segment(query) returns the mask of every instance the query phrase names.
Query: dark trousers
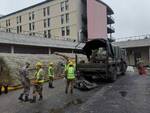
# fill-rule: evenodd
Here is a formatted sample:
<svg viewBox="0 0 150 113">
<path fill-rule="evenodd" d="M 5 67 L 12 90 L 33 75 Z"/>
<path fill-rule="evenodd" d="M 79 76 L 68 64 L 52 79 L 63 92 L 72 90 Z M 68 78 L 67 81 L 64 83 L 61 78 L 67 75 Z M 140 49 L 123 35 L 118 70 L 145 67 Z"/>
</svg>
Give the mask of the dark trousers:
<svg viewBox="0 0 150 113">
<path fill-rule="evenodd" d="M 53 79 L 54 81 L 53 77 L 49 77 L 49 87 L 53 87 Z"/>
<path fill-rule="evenodd" d="M 74 84 L 75 80 L 73 79 L 67 79 L 66 86 L 66 93 L 68 93 L 69 87 L 69 85 L 71 89 L 70 92 L 72 94 L 73 94 Z"/>
<path fill-rule="evenodd" d="M 40 96 L 42 96 L 43 86 L 42 84 L 35 84 L 33 87 L 33 96 L 37 96 L 37 94 Z"/>
</svg>

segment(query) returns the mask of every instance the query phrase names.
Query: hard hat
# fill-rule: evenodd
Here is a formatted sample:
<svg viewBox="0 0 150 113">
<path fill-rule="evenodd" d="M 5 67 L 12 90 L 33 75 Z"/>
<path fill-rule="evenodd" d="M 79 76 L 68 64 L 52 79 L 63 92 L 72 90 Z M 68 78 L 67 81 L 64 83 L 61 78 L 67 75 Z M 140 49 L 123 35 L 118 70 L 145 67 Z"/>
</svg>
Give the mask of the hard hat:
<svg viewBox="0 0 150 113">
<path fill-rule="evenodd" d="M 42 66 L 42 63 L 41 62 L 37 62 L 36 67 L 38 66 Z"/>
<path fill-rule="evenodd" d="M 70 65 L 74 65 L 73 62 L 70 62 L 69 65 L 70 67 Z"/>
<path fill-rule="evenodd" d="M 49 65 L 53 65 L 53 62 L 50 62 Z"/>
</svg>

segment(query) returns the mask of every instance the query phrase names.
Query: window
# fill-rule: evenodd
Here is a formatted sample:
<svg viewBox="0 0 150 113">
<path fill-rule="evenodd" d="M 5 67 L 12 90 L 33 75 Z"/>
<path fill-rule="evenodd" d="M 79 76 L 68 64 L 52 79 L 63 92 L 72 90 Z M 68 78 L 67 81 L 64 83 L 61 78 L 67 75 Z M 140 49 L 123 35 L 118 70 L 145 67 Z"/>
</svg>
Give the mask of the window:
<svg viewBox="0 0 150 113">
<path fill-rule="evenodd" d="M 44 28 L 48 27 L 46 26 L 47 22 L 46 18 L 45 20 L 44 18 Z"/>
<path fill-rule="evenodd" d="M 29 30 L 31 31 L 32 30 L 31 23 L 29 23 Z"/>
<path fill-rule="evenodd" d="M 70 27 L 68 25 L 66 28 L 66 34 L 67 36 L 70 35 Z"/>
<path fill-rule="evenodd" d="M 66 16 L 66 23 L 69 23 L 69 13 L 67 13 Z"/>
<path fill-rule="evenodd" d="M 69 8 L 69 1 L 67 0 L 65 2 L 65 9 L 68 10 Z"/>
<path fill-rule="evenodd" d="M 47 15 L 50 15 L 50 7 L 47 7 Z"/>
<path fill-rule="evenodd" d="M 6 27 L 10 26 L 10 19 L 9 19 L 7 20 L 6 21 Z"/>
<path fill-rule="evenodd" d="M 50 18 L 48 18 L 48 28 L 50 25 Z"/>
<path fill-rule="evenodd" d="M 43 8 L 43 15 L 46 16 L 46 8 Z"/>
<path fill-rule="evenodd" d="M 22 30 L 22 26 L 20 26 L 20 31 L 19 31 L 21 34 Z"/>
<path fill-rule="evenodd" d="M 63 27 L 61 28 L 62 34 L 62 36 L 65 36 L 65 27 Z"/>
<path fill-rule="evenodd" d="M 21 23 L 22 19 L 21 16 L 17 16 L 16 18 L 17 24 Z"/>
<path fill-rule="evenodd" d="M 61 2 L 60 6 L 61 8 L 61 12 L 65 11 L 64 10 L 64 8 L 65 2 Z"/>
<path fill-rule="evenodd" d="M 31 12 L 29 12 L 29 20 L 31 20 Z"/>
<path fill-rule="evenodd" d="M 44 37 L 47 38 L 47 31 L 44 31 Z"/>
<path fill-rule="evenodd" d="M 48 30 L 48 38 L 51 38 L 51 30 Z"/>
<path fill-rule="evenodd" d="M 20 29 L 19 31 L 19 26 L 17 26 L 17 33 L 19 33 Z"/>
<path fill-rule="evenodd" d="M 19 23 L 19 19 L 17 15 L 16 19 L 17 25 Z"/>
<path fill-rule="evenodd" d="M 64 15 L 61 15 L 61 24 L 64 24 Z"/>
<path fill-rule="evenodd" d="M 19 23 L 21 23 L 22 19 L 21 20 L 21 16 L 19 16 Z"/>
<path fill-rule="evenodd" d="M 32 12 L 32 20 L 34 20 L 35 16 L 34 12 Z"/>
<path fill-rule="evenodd" d="M 34 10 L 31 14 L 31 12 L 29 12 L 29 20 L 34 20 L 35 15 L 34 14 Z"/>
<path fill-rule="evenodd" d="M 32 30 L 35 30 L 35 24 L 36 23 L 32 22 Z"/>
</svg>

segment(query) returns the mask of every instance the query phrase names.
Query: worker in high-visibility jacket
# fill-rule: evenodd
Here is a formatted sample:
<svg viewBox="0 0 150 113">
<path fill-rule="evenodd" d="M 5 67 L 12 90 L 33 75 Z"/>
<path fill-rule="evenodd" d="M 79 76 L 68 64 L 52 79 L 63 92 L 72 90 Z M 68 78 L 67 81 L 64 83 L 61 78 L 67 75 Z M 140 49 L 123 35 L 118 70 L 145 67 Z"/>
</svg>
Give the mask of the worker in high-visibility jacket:
<svg viewBox="0 0 150 113">
<path fill-rule="evenodd" d="M 49 88 L 54 88 L 53 84 L 54 76 L 54 66 L 52 62 L 50 62 L 48 68 L 48 72 L 49 84 Z"/>
<path fill-rule="evenodd" d="M 66 77 L 67 81 L 66 86 L 66 90 L 65 92 L 67 95 L 68 91 L 70 85 L 71 88 L 70 93 L 73 94 L 73 91 L 75 79 L 75 67 L 73 63 L 71 62 L 70 62 L 67 69 L 66 70 Z"/>
<path fill-rule="evenodd" d="M 42 92 L 43 90 L 44 76 L 44 72 L 42 67 L 42 63 L 40 62 L 39 61 L 36 65 L 36 71 L 34 77 L 35 75 L 35 78 L 33 88 L 33 99 L 31 99 L 31 103 L 35 103 L 36 101 L 37 93 L 39 96 L 39 100 L 40 102 L 43 98 Z"/>
</svg>

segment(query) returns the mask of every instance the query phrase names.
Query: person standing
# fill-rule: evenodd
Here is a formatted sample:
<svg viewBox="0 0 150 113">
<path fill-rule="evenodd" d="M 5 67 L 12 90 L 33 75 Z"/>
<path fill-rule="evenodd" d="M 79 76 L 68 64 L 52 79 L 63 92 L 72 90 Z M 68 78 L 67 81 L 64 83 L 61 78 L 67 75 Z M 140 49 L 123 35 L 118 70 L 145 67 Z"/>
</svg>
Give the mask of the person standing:
<svg viewBox="0 0 150 113">
<path fill-rule="evenodd" d="M 20 95 L 18 99 L 22 101 L 26 101 L 24 102 L 29 101 L 30 86 L 29 72 L 29 68 L 30 64 L 28 62 L 24 64 L 26 65 L 19 70 L 20 80 L 24 90 L 23 91 Z M 25 99 L 23 99 L 23 97 L 25 94 Z"/>
<path fill-rule="evenodd" d="M 54 76 L 54 66 L 52 62 L 49 63 L 48 72 L 49 84 L 49 88 L 54 88 L 53 84 Z"/>
<path fill-rule="evenodd" d="M 75 79 L 75 67 L 73 63 L 71 62 L 70 62 L 67 69 L 66 70 L 66 78 L 67 80 L 65 93 L 67 94 L 68 93 L 69 85 L 71 88 L 70 93 L 73 94 L 74 85 Z"/>
<path fill-rule="evenodd" d="M 43 98 L 43 94 L 42 93 L 43 89 L 44 77 L 44 72 L 42 67 L 42 63 L 40 62 L 39 61 L 36 65 L 36 71 L 34 77 L 35 75 L 35 79 L 33 87 L 33 97 L 30 102 L 33 103 L 37 102 L 36 101 L 36 98 L 38 94 L 39 96 L 39 100 L 40 102 Z"/>
</svg>

